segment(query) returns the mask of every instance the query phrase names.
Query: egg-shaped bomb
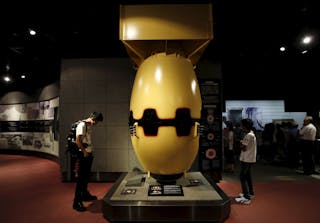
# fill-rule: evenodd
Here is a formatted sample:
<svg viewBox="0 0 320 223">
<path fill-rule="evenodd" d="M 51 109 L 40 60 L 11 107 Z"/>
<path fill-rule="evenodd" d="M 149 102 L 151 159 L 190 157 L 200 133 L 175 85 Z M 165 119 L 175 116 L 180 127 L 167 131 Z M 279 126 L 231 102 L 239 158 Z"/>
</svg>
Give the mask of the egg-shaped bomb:
<svg viewBox="0 0 320 223">
<path fill-rule="evenodd" d="M 133 86 L 130 103 L 130 112 L 129 123 L 131 131 L 131 139 L 133 147 L 138 159 L 143 167 L 156 179 L 161 182 L 173 180 L 180 178 L 191 166 L 197 154 L 199 145 L 198 126 L 198 121 L 201 115 L 201 97 L 198 82 L 191 61 L 177 54 L 170 54 L 160 53 L 151 56 L 144 60 L 137 71 Z"/>
</svg>

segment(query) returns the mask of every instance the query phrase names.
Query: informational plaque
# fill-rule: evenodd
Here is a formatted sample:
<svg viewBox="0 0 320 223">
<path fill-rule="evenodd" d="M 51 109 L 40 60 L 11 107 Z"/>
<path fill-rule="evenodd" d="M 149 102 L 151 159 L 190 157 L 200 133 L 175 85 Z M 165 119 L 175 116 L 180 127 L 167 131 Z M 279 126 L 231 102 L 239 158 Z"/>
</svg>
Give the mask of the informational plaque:
<svg viewBox="0 0 320 223">
<path fill-rule="evenodd" d="M 150 185 L 149 188 L 148 195 L 151 196 L 184 196 L 182 186 L 180 185 Z"/>
</svg>

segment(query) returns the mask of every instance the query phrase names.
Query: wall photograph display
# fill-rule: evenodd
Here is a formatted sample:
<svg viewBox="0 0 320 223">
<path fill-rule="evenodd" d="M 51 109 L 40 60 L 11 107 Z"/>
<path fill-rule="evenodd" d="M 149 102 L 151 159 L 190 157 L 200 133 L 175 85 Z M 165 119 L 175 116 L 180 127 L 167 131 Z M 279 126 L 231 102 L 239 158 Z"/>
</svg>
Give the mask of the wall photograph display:
<svg viewBox="0 0 320 223">
<path fill-rule="evenodd" d="M 46 101 L 36 102 L 32 103 L 20 104 L 0 105 L 0 121 L 19 121 L 40 120 L 53 120 L 54 118 L 54 107 L 58 107 L 59 101 L 58 97 L 57 98 Z"/>
<path fill-rule="evenodd" d="M 225 105 L 225 111 L 226 111 L 223 115 L 227 121 L 229 120 L 235 123 L 239 123 L 243 118 L 250 118 L 253 120 L 256 130 L 262 131 L 265 125 L 269 123 L 276 123 L 276 122 L 280 123 L 284 121 L 294 120 L 300 127 L 303 125 L 303 120 L 307 112 L 285 112 L 285 104 L 283 100 L 226 100 Z"/>
<path fill-rule="evenodd" d="M 58 156 L 57 148 L 54 147 L 54 140 L 56 132 L 56 128 L 53 127 L 57 125 L 58 120 L 55 120 L 57 116 L 54 112 L 58 112 L 59 98 L 55 98 L 50 100 L 38 102 L 22 104 L 0 105 L 0 149 L 15 149 L 32 150 L 47 153 Z"/>
</svg>

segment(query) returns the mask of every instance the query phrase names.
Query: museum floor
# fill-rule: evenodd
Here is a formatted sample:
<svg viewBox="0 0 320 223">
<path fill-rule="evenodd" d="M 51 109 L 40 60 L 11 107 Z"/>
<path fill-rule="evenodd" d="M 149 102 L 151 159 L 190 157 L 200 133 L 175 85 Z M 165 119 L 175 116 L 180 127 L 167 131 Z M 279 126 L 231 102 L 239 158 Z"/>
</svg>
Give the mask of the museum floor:
<svg viewBox="0 0 320 223">
<path fill-rule="evenodd" d="M 60 180 L 59 165 L 52 161 L 45 159 L 30 156 L 10 155 L 4 155 L 0 154 L 0 196 L 1 200 L 0 207 L 0 218 L 2 223 L 71 223 L 75 222 L 80 223 L 103 223 L 107 222 L 103 216 L 102 211 L 101 200 L 112 186 L 112 183 L 90 183 L 89 186 L 90 191 L 98 196 L 98 201 L 84 203 L 87 207 L 88 211 L 81 213 L 76 212 L 71 208 L 74 188 L 74 183 L 62 183 Z M 275 223 L 282 222 L 299 223 L 303 222 L 314 223 L 318 223 L 320 218 L 319 209 L 320 211 L 320 175 L 305 176 L 297 174 L 294 169 L 282 167 L 276 167 L 265 164 L 257 163 L 254 167 L 253 173 L 255 190 L 256 195 L 250 205 L 240 205 L 232 202 L 230 216 L 224 223 L 267 223 L 271 222 Z M 240 192 L 240 185 L 238 179 L 238 173 L 223 175 L 223 179 L 218 185 L 227 195 L 233 198 Z"/>
</svg>

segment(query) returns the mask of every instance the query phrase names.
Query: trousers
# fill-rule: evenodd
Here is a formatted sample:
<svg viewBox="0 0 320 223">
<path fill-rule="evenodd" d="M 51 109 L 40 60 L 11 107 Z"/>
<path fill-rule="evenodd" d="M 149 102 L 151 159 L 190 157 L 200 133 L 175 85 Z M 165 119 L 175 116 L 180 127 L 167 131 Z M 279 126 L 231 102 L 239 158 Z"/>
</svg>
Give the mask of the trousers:
<svg viewBox="0 0 320 223">
<path fill-rule="evenodd" d="M 241 160 L 240 165 L 241 168 L 240 173 L 240 181 L 241 183 L 242 191 L 244 195 L 247 199 L 250 199 L 249 193 L 250 195 L 254 195 L 252 179 L 251 174 L 251 169 L 252 163 L 242 162 Z"/>
<path fill-rule="evenodd" d="M 89 153 L 89 156 L 85 157 L 84 157 L 82 153 L 81 153 L 78 158 L 79 160 L 79 167 L 78 176 L 76 181 L 76 185 L 74 199 L 76 201 L 82 201 L 82 198 L 89 194 L 88 189 L 88 185 L 91 169 L 93 161 L 93 157 L 92 153 Z"/>
</svg>

